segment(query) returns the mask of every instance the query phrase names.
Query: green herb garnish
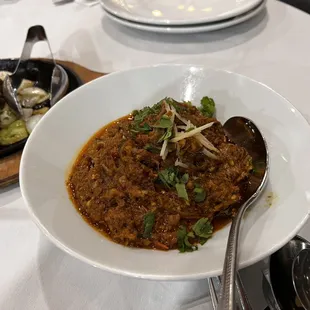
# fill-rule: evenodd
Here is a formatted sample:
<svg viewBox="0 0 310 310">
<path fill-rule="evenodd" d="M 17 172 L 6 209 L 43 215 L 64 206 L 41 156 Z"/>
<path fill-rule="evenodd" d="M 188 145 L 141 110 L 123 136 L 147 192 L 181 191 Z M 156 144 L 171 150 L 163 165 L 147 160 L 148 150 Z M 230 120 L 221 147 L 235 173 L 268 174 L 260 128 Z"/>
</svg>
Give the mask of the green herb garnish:
<svg viewBox="0 0 310 310">
<path fill-rule="evenodd" d="M 193 225 L 192 229 L 196 236 L 201 238 L 208 239 L 212 236 L 213 231 L 213 227 L 211 223 L 208 218 L 201 218 Z"/>
<path fill-rule="evenodd" d="M 186 110 L 186 106 L 185 108 L 180 102 L 178 102 L 172 98 L 168 97 L 164 99 L 162 100 L 164 100 L 175 108 L 177 112 L 181 112 L 185 110 Z M 191 106 L 193 104 L 189 101 L 185 101 L 181 103 Z"/>
<path fill-rule="evenodd" d="M 203 202 L 205 200 L 206 196 L 206 192 L 200 185 L 196 184 L 195 183 L 195 187 L 194 191 L 195 195 L 194 201 L 195 199 L 195 202 Z"/>
<path fill-rule="evenodd" d="M 183 199 L 188 200 L 188 196 L 185 185 L 188 182 L 189 176 L 187 173 L 180 177 L 178 169 L 174 167 L 170 167 L 166 169 L 159 172 L 158 175 L 159 180 L 170 189 L 171 188 L 175 187 L 178 195 L 181 198 L 185 198 Z"/>
<path fill-rule="evenodd" d="M 157 103 L 151 107 L 144 107 L 144 108 L 140 110 L 136 110 L 132 112 L 132 113 L 134 117 L 134 121 L 139 123 L 143 122 L 146 117 L 152 114 L 158 114 L 161 108 L 161 103 Z"/>
<path fill-rule="evenodd" d="M 158 177 L 161 182 L 169 188 L 174 187 L 176 184 L 178 180 L 178 169 L 174 167 L 170 167 L 163 170 L 158 173 Z"/>
<path fill-rule="evenodd" d="M 150 213 L 145 214 L 143 221 L 144 229 L 143 237 L 146 238 L 150 238 L 151 236 L 152 231 L 154 223 L 155 223 L 155 214 L 152 212 L 148 212 Z"/>
<path fill-rule="evenodd" d="M 213 99 L 207 96 L 206 96 L 201 99 L 201 106 L 200 110 L 203 115 L 209 117 L 213 117 L 213 116 L 215 113 L 215 103 Z"/>
<path fill-rule="evenodd" d="M 148 125 L 150 124 L 144 123 L 142 126 L 138 123 L 134 123 L 132 127 L 131 126 L 131 131 L 134 133 L 144 132 L 148 132 L 152 130 L 152 128 Z"/>
<path fill-rule="evenodd" d="M 159 154 L 161 149 L 150 144 L 146 144 L 144 147 L 144 149 L 150 152 L 155 154 Z"/>
<path fill-rule="evenodd" d="M 165 141 L 163 140 L 168 140 L 172 135 L 172 133 L 173 123 L 168 115 L 163 115 L 157 124 L 153 125 L 153 127 L 158 128 L 166 129 L 166 130 L 162 137 L 158 140 L 159 143 Z"/>
<path fill-rule="evenodd" d="M 158 143 L 165 141 L 163 140 L 168 140 L 172 135 L 172 126 L 171 128 L 167 128 L 166 132 L 164 134 L 158 141 Z"/>
<path fill-rule="evenodd" d="M 193 127 L 188 128 L 185 132 L 189 132 L 193 130 L 194 129 L 196 128 Z"/>
<path fill-rule="evenodd" d="M 181 111 L 185 110 L 185 107 L 181 106 L 179 102 L 175 101 L 173 98 L 167 97 L 162 100 L 165 101 L 176 109 L 177 112 L 181 112 Z"/>
<path fill-rule="evenodd" d="M 191 238 L 195 238 L 195 236 L 193 232 L 191 231 L 187 233 L 187 236 Z"/>
<path fill-rule="evenodd" d="M 204 238 L 200 237 L 199 239 L 199 243 L 202 245 L 204 245 L 208 240 L 208 238 Z"/>
<path fill-rule="evenodd" d="M 196 250 L 199 248 L 196 246 L 191 244 L 188 239 L 189 237 L 193 239 L 194 235 L 192 232 L 187 233 L 186 227 L 184 226 L 180 226 L 177 232 L 177 236 L 178 248 L 181 253 L 187 252 L 191 252 Z"/>
<path fill-rule="evenodd" d="M 152 130 L 152 129 L 148 123 L 144 123 L 141 127 L 141 125 L 137 128 L 139 128 L 138 131 L 147 132 Z"/>
<path fill-rule="evenodd" d="M 181 183 L 186 184 L 188 182 L 189 178 L 189 174 L 187 173 L 186 173 L 181 177 L 181 181 L 180 179 Z"/>
<path fill-rule="evenodd" d="M 135 133 L 142 132 L 147 132 L 152 130 L 152 129 L 149 124 L 145 123 L 141 125 L 144 121 L 147 116 L 154 114 L 158 114 L 161 108 L 161 103 L 157 103 L 151 107 L 146 107 L 140 110 L 135 110 L 131 113 L 134 117 L 134 118 L 132 126 L 131 131 Z"/>
<path fill-rule="evenodd" d="M 186 200 L 188 200 L 188 195 L 186 189 L 185 184 L 181 183 L 177 183 L 175 186 L 177 191 L 178 197 L 183 198 Z"/>
<path fill-rule="evenodd" d="M 152 127 L 159 128 L 168 129 L 166 128 L 170 128 L 174 125 L 173 124 L 171 120 L 168 115 L 164 114 L 166 115 L 163 115 L 159 121 L 159 122 L 154 125 L 152 125 Z"/>
<path fill-rule="evenodd" d="M 189 240 L 189 238 L 195 239 L 196 237 L 198 239 L 200 244 L 202 245 L 206 243 L 208 239 L 212 236 L 213 228 L 212 224 L 210 222 L 207 218 L 201 218 L 193 225 L 192 230 L 193 231 L 187 232 L 186 226 L 180 226 L 177 232 L 177 234 L 178 248 L 181 253 L 187 252 L 191 252 L 195 250 L 199 250 L 197 246 L 192 244 Z"/>
</svg>

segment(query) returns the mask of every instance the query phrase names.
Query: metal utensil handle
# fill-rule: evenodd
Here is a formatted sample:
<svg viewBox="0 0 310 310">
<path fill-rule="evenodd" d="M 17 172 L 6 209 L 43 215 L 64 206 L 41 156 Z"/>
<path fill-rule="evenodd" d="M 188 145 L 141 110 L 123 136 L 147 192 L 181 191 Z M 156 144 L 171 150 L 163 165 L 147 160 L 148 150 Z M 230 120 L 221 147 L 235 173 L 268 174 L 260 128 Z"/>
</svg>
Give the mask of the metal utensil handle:
<svg viewBox="0 0 310 310">
<path fill-rule="evenodd" d="M 239 210 L 236 217 L 233 219 L 230 230 L 229 234 L 228 241 L 223 270 L 222 281 L 222 286 L 220 298 L 217 310 L 231 310 L 235 309 L 235 290 L 236 272 L 236 268 L 238 249 L 238 241 L 241 222 L 244 212 L 253 200 L 251 199 L 244 203 Z"/>
<path fill-rule="evenodd" d="M 239 299 L 238 297 L 238 299 L 240 304 L 240 308 L 243 310 L 252 310 L 252 307 L 250 303 L 246 292 L 241 279 L 239 272 L 237 272 L 237 275 L 235 284 L 237 289 Z"/>
<path fill-rule="evenodd" d="M 218 303 L 218 299 L 215 287 L 214 280 L 213 278 L 208 278 L 208 282 L 210 294 L 212 305 L 213 309 L 215 310 L 217 307 Z"/>
<path fill-rule="evenodd" d="M 235 283 L 237 290 L 237 297 L 236 295 L 237 304 L 240 310 L 252 310 L 252 307 L 249 301 L 244 287 L 239 273 L 237 271 L 237 275 Z M 218 294 L 216 288 L 217 285 L 214 282 L 216 279 L 220 286 L 221 284 L 221 278 L 219 277 L 214 278 L 210 277 L 212 278 L 208 278 L 208 283 L 210 294 L 213 310 L 216 310 L 218 305 Z"/>
<path fill-rule="evenodd" d="M 49 41 L 48 41 L 44 27 L 40 25 L 36 25 L 29 28 L 27 34 L 25 42 L 19 61 L 13 74 L 16 73 L 21 62 L 30 59 L 31 54 L 33 47 L 37 42 L 44 41 L 47 43 L 52 61 L 53 61 L 54 65 L 56 65 L 51 48 Z"/>
<path fill-rule="evenodd" d="M 50 99 L 50 103 L 51 107 L 61 98 L 66 91 L 68 86 L 68 77 L 66 72 L 61 66 L 57 65 L 52 52 L 51 47 L 46 34 L 44 27 L 40 25 L 36 25 L 29 28 L 27 34 L 24 46 L 22 52 L 21 56 L 17 65 L 14 73 L 16 73 L 19 67 L 21 62 L 28 60 L 30 58 L 33 47 L 37 42 L 43 41 L 47 44 L 49 51 L 51 59 L 54 65 L 54 68 L 52 74 L 50 89 L 51 96 Z"/>
</svg>

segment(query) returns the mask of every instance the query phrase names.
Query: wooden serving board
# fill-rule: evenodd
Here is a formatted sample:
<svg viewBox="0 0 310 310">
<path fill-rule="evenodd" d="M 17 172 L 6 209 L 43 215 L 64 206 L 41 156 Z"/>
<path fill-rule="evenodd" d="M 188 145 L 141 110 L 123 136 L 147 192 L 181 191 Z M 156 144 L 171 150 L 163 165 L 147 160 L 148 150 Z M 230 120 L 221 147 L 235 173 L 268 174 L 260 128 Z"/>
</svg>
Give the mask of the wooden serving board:
<svg viewBox="0 0 310 310">
<path fill-rule="evenodd" d="M 20 162 L 22 151 L 18 152 L 10 155 L 0 159 L 0 187 L 5 187 L 11 184 L 19 182 L 19 170 Z M 61 65 L 63 65 L 67 67 L 76 73 L 84 83 L 86 83 L 104 75 L 103 73 L 92 71 L 80 65 L 67 61 L 61 61 L 57 60 L 56 62 Z"/>
</svg>

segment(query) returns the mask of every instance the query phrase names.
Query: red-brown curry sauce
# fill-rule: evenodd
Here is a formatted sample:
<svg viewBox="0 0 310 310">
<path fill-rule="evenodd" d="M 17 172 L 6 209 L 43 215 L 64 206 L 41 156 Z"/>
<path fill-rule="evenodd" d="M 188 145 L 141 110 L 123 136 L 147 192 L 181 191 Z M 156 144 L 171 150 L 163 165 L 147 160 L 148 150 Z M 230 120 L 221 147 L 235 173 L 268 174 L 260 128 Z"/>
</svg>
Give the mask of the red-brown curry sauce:
<svg viewBox="0 0 310 310">
<path fill-rule="evenodd" d="M 108 232 L 102 229 L 92 221 L 91 217 L 81 209 L 78 202 L 76 201 L 75 196 L 75 191 L 70 182 L 70 176 L 74 168 L 83 156 L 86 151 L 96 138 L 102 136 L 103 133 L 110 127 L 122 121 L 130 120 L 134 117 L 130 114 L 127 115 L 122 117 L 109 123 L 97 131 L 86 143 L 79 152 L 76 158 L 73 163 L 71 168 L 69 171 L 69 175 L 66 184 L 70 199 L 72 202 L 77 211 L 81 214 L 83 219 L 91 226 L 97 230 L 100 234 L 102 234 L 107 237 L 110 238 L 110 236 Z"/>
<path fill-rule="evenodd" d="M 84 155 L 86 151 L 96 138 L 102 136 L 103 133 L 110 127 L 122 121 L 130 120 L 134 117 L 130 114 L 127 115 L 122 117 L 109 123 L 97 131 L 86 143 L 79 152 L 75 160 L 72 165 L 72 167 L 70 170 L 67 182 L 66 181 L 66 185 L 69 195 L 70 199 L 77 210 L 82 216 L 85 221 L 90 225 L 96 229 L 99 233 L 103 234 L 107 237 L 110 238 L 109 233 L 98 227 L 92 220 L 89 215 L 81 210 L 81 209 L 78 203 L 75 198 L 75 191 L 70 182 L 70 176 L 74 168 Z"/>
<path fill-rule="evenodd" d="M 159 173 L 168 169 L 173 166 L 176 158 L 173 149 L 165 161 L 161 160 L 160 155 L 145 150 L 145 145 L 150 143 L 157 146 L 158 137 L 162 135 L 163 131 L 151 129 L 147 134 L 139 133 L 132 135 L 131 128 L 133 121 L 132 115 L 128 115 L 112 122 L 95 133 L 82 149 L 74 163 L 67 182 L 67 186 L 70 197 L 77 210 L 90 225 L 113 241 L 132 247 L 154 248 L 162 250 L 178 248 L 183 252 L 191 249 L 183 243 L 180 249 L 180 229 L 185 226 L 187 233 L 192 233 L 195 223 L 201 219 L 209 219 L 213 226 L 213 232 L 222 228 L 229 222 L 236 211 L 233 206 L 237 206 L 242 201 L 241 184 L 247 177 L 251 169 L 250 157 L 245 150 L 226 141 L 221 125 L 216 120 L 202 116 L 196 108 L 186 107 L 186 111 L 181 115 L 187 117 L 196 127 L 201 126 L 211 121 L 216 121 L 215 125 L 204 131 L 204 135 L 219 149 L 221 158 L 216 161 L 202 156 L 193 138 L 188 138 L 182 147 L 185 149 L 182 159 L 189 163 L 193 160 L 193 168 L 186 169 L 178 166 L 179 179 L 187 173 L 190 179 L 184 185 L 188 195 L 188 201 L 179 197 L 174 187 L 168 188 L 158 180 Z M 206 199 L 202 202 L 194 202 L 196 186 L 197 181 L 206 193 Z M 146 228 L 146 217 L 151 214 L 154 221 L 151 233 L 145 236 Z M 195 234 L 186 237 L 193 245 L 206 239 Z M 205 164 L 205 171 L 199 165 Z M 150 117 L 148 121 L 155 122 Z"/>
</svg>

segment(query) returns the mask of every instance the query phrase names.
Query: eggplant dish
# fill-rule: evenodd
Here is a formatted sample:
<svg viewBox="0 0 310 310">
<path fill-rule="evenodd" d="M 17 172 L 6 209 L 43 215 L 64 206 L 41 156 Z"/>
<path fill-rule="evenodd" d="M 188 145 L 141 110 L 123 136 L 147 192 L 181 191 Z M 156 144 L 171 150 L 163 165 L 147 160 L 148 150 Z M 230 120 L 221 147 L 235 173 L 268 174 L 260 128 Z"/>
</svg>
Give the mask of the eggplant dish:
<svg viewBox="0 0 310 310">
<path fill-rule="evenodd" d="M 36 125 L 43 116 L 50 108 L 50 94 L 41 88 L 37 87 L 35 82 L 25 79 L 24 78 L 16 92 L 18 102 L 20 103 L 23 113 L 23 117 L 18 116 L 14 110 L 7 103 L 2 91 L 3 85 L 3 81 L 7 75 L 11 75 L 11 72 L 5 71 L 0 71 L 0 147 L 11 145 L 27 138 L 30 134 Z"/>
</svg>

